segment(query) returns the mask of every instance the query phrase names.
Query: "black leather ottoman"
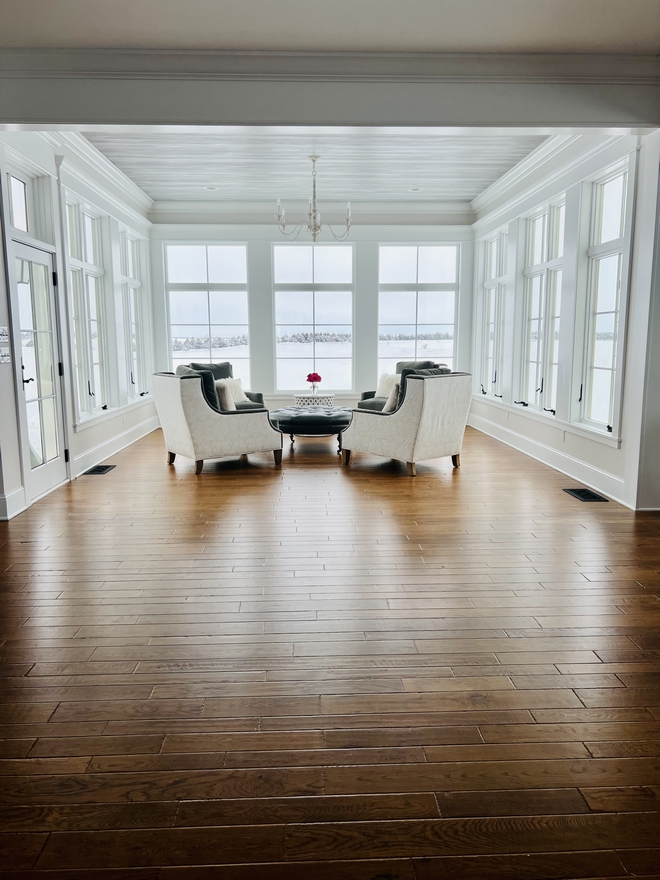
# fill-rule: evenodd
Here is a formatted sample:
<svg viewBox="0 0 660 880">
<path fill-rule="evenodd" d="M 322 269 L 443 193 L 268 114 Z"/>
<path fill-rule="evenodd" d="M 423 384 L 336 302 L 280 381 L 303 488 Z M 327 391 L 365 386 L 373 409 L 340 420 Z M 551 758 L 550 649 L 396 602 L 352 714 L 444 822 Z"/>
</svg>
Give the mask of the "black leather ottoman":
<svg viewBox="0 0 660 880">
<path fill-rule="evenodd" d="M 341 452 L 341 434 L 349 425 L 352 419 L 352 409 L 348 407 L 314 406 L 289 406 L 269 413 L 270 421 L 276 429 L 283 433 L 288 433 L 292 442 L 295 436 L 303 436 L 307 437 L 337 435 L 339 448 Z"/>
</svg>

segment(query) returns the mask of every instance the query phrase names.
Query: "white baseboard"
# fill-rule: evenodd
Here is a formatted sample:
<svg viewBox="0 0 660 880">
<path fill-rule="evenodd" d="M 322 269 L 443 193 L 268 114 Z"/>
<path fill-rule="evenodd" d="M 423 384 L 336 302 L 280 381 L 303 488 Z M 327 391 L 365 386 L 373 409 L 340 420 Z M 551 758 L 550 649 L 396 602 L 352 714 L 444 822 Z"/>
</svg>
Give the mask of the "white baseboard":
<svg viewBox="0 0 660 880">
<path fill-rule="evenodd" d="M 23 487 L 6 495 L 0 494 L 0 521 L 5 521 L 10 519 L 20 513 L 24 511 L 27 507 L 25 492 L 24 488 Z"/>
<path fill-rule="evenodd" d="M 153 431 L 161 426 L 156 414 L 129 429 L 98 445 L 75 457 L 72 462 L 72 477 L 76 478 L 92 467 L 94 467 Z"/>
<path fill-rule="evenodd" d="M 467 424 L 483 433 L 494 438 L 542 463 L 547 465 L 590 488 L 629 508 L 634 509 L 624 498 L 625 490 L 624 480 L 546 445 L 507 429 L 500 425 L 478 415 L 470 414 Z"/>
</svg>

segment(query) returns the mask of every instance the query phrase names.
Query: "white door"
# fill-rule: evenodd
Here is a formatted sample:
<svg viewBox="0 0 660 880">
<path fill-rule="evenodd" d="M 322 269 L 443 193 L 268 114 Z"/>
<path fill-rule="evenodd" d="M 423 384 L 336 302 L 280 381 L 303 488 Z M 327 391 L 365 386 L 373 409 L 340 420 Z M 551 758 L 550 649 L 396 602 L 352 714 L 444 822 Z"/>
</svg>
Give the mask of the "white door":
<svg viewBox="0 0 660 880">
<path fill-rule="evenodd" d="M 52 262 L 51 255 L 32 247 L 15 244 L 15 280 L 17 297 L 20 349 L 17 365 L 25 486 L 28 503 L 45 494 L 68 479 L 65 458 L 61 377 L 62 372 Z"/>
</svg>

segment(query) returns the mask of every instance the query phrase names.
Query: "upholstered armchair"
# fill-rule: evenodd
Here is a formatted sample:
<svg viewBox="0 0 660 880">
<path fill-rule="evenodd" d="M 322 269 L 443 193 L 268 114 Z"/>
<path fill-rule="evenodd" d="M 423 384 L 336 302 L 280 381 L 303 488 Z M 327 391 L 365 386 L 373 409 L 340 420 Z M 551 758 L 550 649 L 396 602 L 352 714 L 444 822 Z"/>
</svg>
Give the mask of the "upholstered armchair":
<svg viewBox="0 0 660 880">
<path fill-rule="evenodd" d="M 382 411 L 388 396 L 378 396 L 378 389 L 375 391 L 362 392 L 358 406 L 360 410 Z M 444 368 L 447 372 L 451 372 L 450 368 L 443 364 L 438 364 L 430 360 L 422 360 L 418 361 L 402 361 L 397 363 L 395 370 L 396 374 L 400 374 L 405 370 L 411 370 L 435 368 Z"/>
<path fill-rule="evenodd" d="M 207 401 L 202 388 L 203 379 L 199 374 L 180 376 L 169 373 L 156 373 L 153 377 L 153 389 L 155 404 L 163 432 L 169 465 L 173 463 L 177 454 L 196 461 L 196 473 L 200 474 L 205 460 L 269 451 L 273 452 L 276 466 L 282 463 L 282 435 L 270 423 L 267 410 L 221 412 Z"/>
<path fill-rule="evenodd" d="M 407 375 L 402 399 L 395 411 L 386 413 L 359 409 L 354 410 L 351 424 L 342 435 L 342 453 L 344 465 L 349 463 L 352 452 L 368 453 L 405 461 L 410 476 L 416 476 L 416 462 L 451 455 L 454 467 L 460 467 L 460 453 L 472 395 L 472 375 L 464 373 L 425 376 L 413 374 Z"/>
</svg>

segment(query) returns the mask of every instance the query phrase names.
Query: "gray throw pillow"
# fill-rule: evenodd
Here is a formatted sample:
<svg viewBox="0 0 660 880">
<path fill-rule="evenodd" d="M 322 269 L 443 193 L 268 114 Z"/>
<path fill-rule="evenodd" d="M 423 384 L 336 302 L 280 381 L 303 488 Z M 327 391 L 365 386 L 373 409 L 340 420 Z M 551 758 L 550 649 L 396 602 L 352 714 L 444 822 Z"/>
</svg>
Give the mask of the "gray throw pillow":
<svg viewBox="0 0 660 880">
<path fill-rule="evenodd" d="M 406 369 L 402 370 L 399 398 L 397 408 L 402 404 L 405 394 L 408 377 L 412 375 L 425 377 L 447 375 L 451 373 L 450 367 L 443 366 L 441 367 L 437 367 L 425 369 Z"/>
<path fill-rule="evenodd" d="M 418 361 L 406 361 L 398 362 L 396 366 L 396 372 L 400 373 L 405 369 L 413 370 L 433 368 L 436 367 L 435 362 L 430 360 L 422 360 Z"/>
<path fill-rule="evenodd" d="M 205 370 L 210 371 L 216 381 L 222 379 L 233 377 L 233 369 L 230 362 L 212 363 L 196 363 L 194 362 L 190 364 L 191 368 L 198 371 Z"/>
<path fill-rule="evenodd" d="M 202 380 L 202 390 L 205 400 L 214 410 L 219 411 L 218 402 L 215 387 L 215 380 L 210 370 L 196 370 L 184 365 L 177 366 L 176 376 L 200 376 Z"/>
</svg>

